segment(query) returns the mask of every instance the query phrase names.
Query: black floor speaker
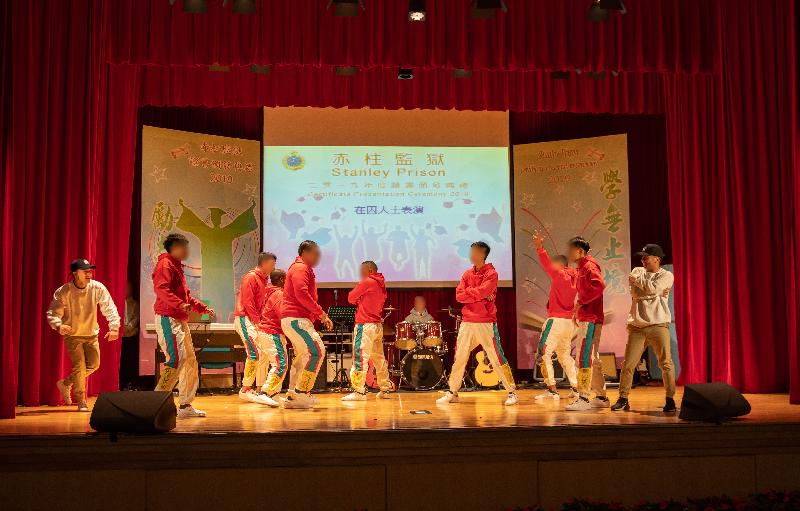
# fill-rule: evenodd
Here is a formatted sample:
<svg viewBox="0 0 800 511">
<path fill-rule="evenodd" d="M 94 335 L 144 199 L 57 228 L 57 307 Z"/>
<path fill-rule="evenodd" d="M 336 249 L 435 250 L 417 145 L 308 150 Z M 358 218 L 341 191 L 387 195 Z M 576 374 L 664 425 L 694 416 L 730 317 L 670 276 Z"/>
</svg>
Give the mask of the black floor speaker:
<svg viewBox="0 0 800 511">
<path fill-rule="evenodd" d="M 751 410 L 750 404 L 738 390 L 725 383 L 690 384 L 685 386 L 681 404 L 679 417 L 684 420 L 699 421 L 723 422 L 725 419 L 747 415 Z"/>
<path fill-rule="evenodd" d="M 100 393 L 91 414 L 90 425 L 97 432 L 119 433 L 117 432 L 145 434 L 165 433 L 175 428 L 177 412 L 172 392 L 160 391 L 124 391 Z"/>
</svg>

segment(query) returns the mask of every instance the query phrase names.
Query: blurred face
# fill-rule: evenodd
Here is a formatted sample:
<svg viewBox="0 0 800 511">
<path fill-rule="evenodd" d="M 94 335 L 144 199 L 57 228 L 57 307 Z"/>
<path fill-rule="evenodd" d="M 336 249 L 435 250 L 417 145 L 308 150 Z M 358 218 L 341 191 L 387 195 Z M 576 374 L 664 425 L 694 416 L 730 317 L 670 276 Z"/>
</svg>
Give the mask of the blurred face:
<svg viewBox="0 0 800 511">
<path fill-rule="evenodd" d="M 564 268 L 565 266 L 564 262 L 559 258 L 555 258 L 551 261 L 552 265 L 555 269 L 560 270 Z"/>
<path fill-rule="evenodd" d="M 479 247 L 470 247 L 470 260 L 473 265 L 479 265 L 485 263 L 485 252 L 483 248 Z"/>
<path fill-rule="evenodd" d="M 571 262 L 575 263 L 584 257 L 586 253 L 583 249 L 569 245 L 567 247 L 567 257 Z"/>
<path fill-rule="evenodd" d="M 316 267 L 319 263 L 321 258 L 321 252 L 319 246 L 313 246 L 312 248 L 304 252 L 302 256 L 301 256 L 308 265 L 312 267 Z"/>
<path fill-rule="evenodd" d="M 261 271 L 268 275 L 275 269 L 276 264 L 276 260 L 271 258 L 265 260 L 260 263 L 259 267 Z"/>
<path fill-rule="evenodd" d="M 641 260 L 643 267 L 647 270 L 652 272 L 657 271 L 660 267 L 660 258 L 656 256 L 644 255 Z"/>
<path fill-rule="evenodd" d="M 368 277 L 372 272 L 372 271 L 369 266 L 362 264 L 360 267 L 360 275 L 362 279 Z"/>
<path fill-rule="evenodd" d="M 422 297 L 416 297 L 414 301 L 414 309 L 420 312 L 424 311 L 426 307 L 426 302 L 424 298 Z"/>
<path fill-rule="evenodd" d="M 170 254 L 176 259 L 180 261 L 184 261 L 188 259 L 189 255 L 189 247 L 188 243 L 176 243 L 171 246 Z"/>
<path fill-rule="evenodd" d="M 85 270 L 78 270 L 73 273 L 73 277 L 76 282 L 84 284 L 92 280 L 93 276 L 93 269 L 87 269 Z"/>
</svg>

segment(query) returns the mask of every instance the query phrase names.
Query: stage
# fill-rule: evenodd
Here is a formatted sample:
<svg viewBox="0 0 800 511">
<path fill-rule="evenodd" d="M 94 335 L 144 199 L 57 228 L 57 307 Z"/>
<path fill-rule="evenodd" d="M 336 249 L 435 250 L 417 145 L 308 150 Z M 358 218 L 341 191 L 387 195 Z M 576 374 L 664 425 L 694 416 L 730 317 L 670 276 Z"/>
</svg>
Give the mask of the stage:
<svg viewBox="0 0 800 511">
<path fill-rule="evenodd" d="M 462 392 L 462 403 L 436 406 L 437 392 L 399 393 L 388 400 L 341 404 L 338 393 L 320 394 L 320 406 L 313 410 L 281 410 L 243 402 L 233 395 L 198 397 L 196 406 L 209 412 L 208 418 L 181 421 L 173 434 L 148 437 L 121 437 L 113 444 L 107 435 L 92 434 L 88 426 L 89 416 L 65 407 L 17 408 L 17 419 L 0 421 L 1 499 L 26 509 L 51 508 L 56 501 L 61 509 L 104 507 L 112 498 L 117 509 L 173 509 L 179 504 L 195 509 L 273 509 L 497 509 L 538 504 L 548 508 L 575 497 L 632 502 L 638 499 L 722 494 L 743 495 L 760 489 L 788 489 L 800 487 L 800 407 L 788 405 L 787 395 L 747 395 L 753 409 L 749 416 L 720 425 L 685 422 L 661 413 L 662 388 L 637 388 L 632 395 L 633 412 L 566 413 L 562 403 L 534 404 L 535 390 L 522 390 L 518 407 L 503 407 L 503 391 Z M 86 493 L 77 496 L 71 484 L 79 480 L 86 485 Z M 429 410 L 430 414 L 411 414 L 417 410 Z"/>
</svg>

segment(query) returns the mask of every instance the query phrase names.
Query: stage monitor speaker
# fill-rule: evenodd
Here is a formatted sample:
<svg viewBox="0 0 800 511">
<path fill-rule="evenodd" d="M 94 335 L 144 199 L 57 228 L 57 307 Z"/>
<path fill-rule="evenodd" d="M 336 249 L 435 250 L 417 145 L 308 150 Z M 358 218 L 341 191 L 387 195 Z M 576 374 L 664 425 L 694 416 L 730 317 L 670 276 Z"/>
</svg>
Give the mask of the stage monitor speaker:
<svg viewBox="0 0 800 511">
<path fill-rule="evenodd" d="M 750 414 L 751 409 L 750 404 L 738 390 L 725 383 L 690 384 L 685 386 L 681 404 L 679 417 L 684 420 L 701 421 L 708 421 L 720 423 L 726 419 Z"/>
<path fill-rule="evenodd" d="M 146 434 L 165 433 L 175 428 L 177 412 L 172 392 L 160 391 L 124 391 L 120 392 L 108 392 L 100 393 L 91 414 L 90 425 L 95 431 L 114 433 L 120 432 Z"/>
</svg>

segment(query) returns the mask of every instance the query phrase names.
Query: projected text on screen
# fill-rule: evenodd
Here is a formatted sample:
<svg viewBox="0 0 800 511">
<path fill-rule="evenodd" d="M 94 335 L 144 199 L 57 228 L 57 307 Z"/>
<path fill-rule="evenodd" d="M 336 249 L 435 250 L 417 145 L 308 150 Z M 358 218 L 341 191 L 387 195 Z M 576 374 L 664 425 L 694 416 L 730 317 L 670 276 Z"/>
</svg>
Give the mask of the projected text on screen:
<svg viewBox="0 0 800 511">
<path fill-rule="evenodd" d="M 508 149 L 504 147 L 464 147 L 270 146 L 264 148 L 264 248 L 277 253 L 280 267 L 285 267 L 295 258 L 297 245 L 304 239 L 312 239 L 321 245 L 324 259 L 316 271 L 318 282 L 332 284 L 357 281 L 359 264 L 365 260 L 375 261 L 391 286 L 453 285 L 468 266 L 469 245 L 476 240 L 486 241 L 492 248 L 489 260 L 497 269 L 502 282 L 512 279 Z"/>
</svg>

